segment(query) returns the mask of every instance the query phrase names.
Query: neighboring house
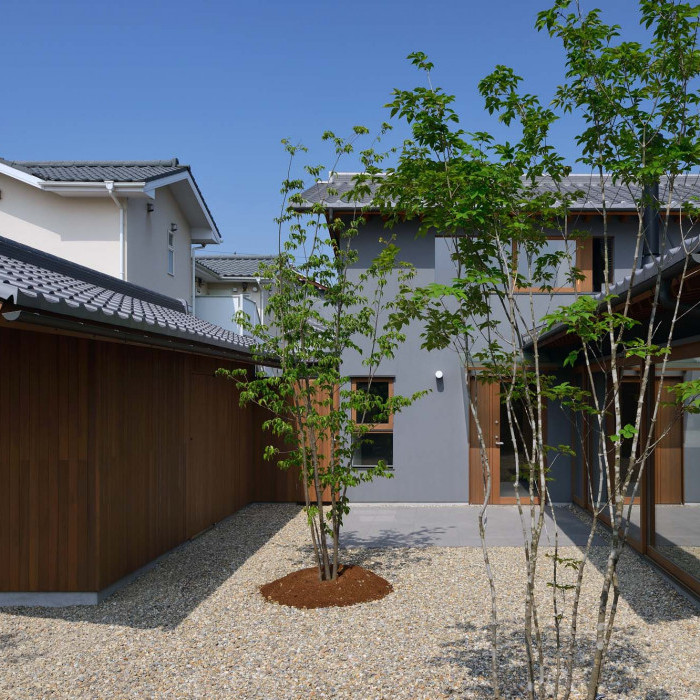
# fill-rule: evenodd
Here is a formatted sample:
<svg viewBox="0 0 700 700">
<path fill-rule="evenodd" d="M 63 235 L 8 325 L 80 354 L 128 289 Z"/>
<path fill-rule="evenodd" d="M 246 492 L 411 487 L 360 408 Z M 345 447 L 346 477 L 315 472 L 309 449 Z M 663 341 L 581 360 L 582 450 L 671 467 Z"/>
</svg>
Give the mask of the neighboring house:
<svg viewBox="0 0 700 700">
<path fill-rule="evenodd" d="M 265 281 L 261 276 L 261 266 L 268 265 L 275 260 L 275 255 L 253 255 L 218 254 L 214 255 L 196 255 L 195 260 L 195 300 L 194 313 L 198 316 L 238 333 L 247 334 L 233 318 L 238 311 L 244 311 L 253 323 L 265 322 L 265 312 L 269 291 L 264 288 Z"/>
<path fill-rule="evenodd" d="M 262 459 L 262 446 L 271 439 L 260 428 L 267 415 L 257 406 L 240 407 L 233 383 L 215 375 L 216 368 L 251 368 L 251 340 L 186 313 L 184 302 L 0 237 L 0 505 L 0 605 L 97 603 L 157 557 L 252 501 L 297 501 L 297 477 Z"/>
<path fill-rule="evenodd" d="M 192 245 L 220 244 L 221 237 L 189 167 L 175 159 L 164 161 L 84 162 L 41 162 L 0 160 L 0 235 L 118 278 L 191 303 L 193 292 Z"/>
<path fill-rule="evenodd" d="M 478 445 L 469 412 L 469 392 L 478 392 L 479 417 L 486 430 L 494 482 L 492 503 L 513 504 L 514 448 L 501 426 L 508 425 L 499 398 L 499 386 L 479 381 L 478 366 L 464 366 L 455 352 L 448 350 L 426 352 L 421 348 L 420 325 L 412 324 L 406 331 L 406 338 L 393 359 L 382 362 L 375 380 L 384 391 L 407 395 L 424 390 L 431 392 L 395 417 L 392 426 L 376 431 L 376 445 L 358 449 L 357 465 L 370 464 L 383 457 L 391 464 L 394 478 L 352 488 L 350 495 L 353 501 L 386 502 L 446 502 L 481 503 L 484 494 Z M 696 587 L 700 578 L 700 473 L 695 452 L 700 433 L 696 418 L 688 415 L 682 431 L 673 432 L 656 457 L 656 478 L 647 489 L 650 502 L 657 504 L 657 522 L 665 517 L 666 541 L 685 547 L 684 572 L 695 566 Z M 603 248 L 600 189 L 595 177 L 572 175 L 562 185 L 570 194 L 584 189 L 587 195 L 570 208 L 570 227 L 590 232 L 590 237 L 571 252 L 585 277 L 575 288 L 562 286 L 554 295 L 534 293 L 537 317 L 573 301 L 575 294 L 596 294 L 603 283 Z M 354 173 L 335 173 L 329 182 L 319 182 L 303 194 L 308 203 L 324 203 L 328 217 L 351 217 L 362 211 L 365 221 L 356 240 L 359 258 L 350 273 L 356 277 L 364 272 L 380 249 L 379 238 L 386 235 L 385 221 L 371 204 L 371 195 L 356 203 L 347 199 Z M 417 222 L 397 223 L 392 232 L 401 251 L 400 259 L 416 266 L 415 286 L 449 281 L 457 275 L 450 253 L 451 239 L 435 235 L 417 237 Z M 613 281 L 628 279 L 638 221 L 628 193 L 608 181 L 606 197 L 611 216 L 608 229 Z M 552 466 L 550 491 L 553 502 L 586 504 L 585 487 L 579 464 L 561 454 Z M 561 407 L 551 402 L 547 409 L 548 444 L 571 444 L 573 425 Z M 697 372 L 700 365 L 700 336 L 697 331 L 697 317 L 682 332 L 699 340 L 683 351 L 682 358 L 693 358 L 676 366 L 679 373 Z M 688 176 L 675 183 L 679 203 L 694 199 L 700 195 L 700 176 Z M 357 382 L 363 381 L 363 366 L 359 354 L 343 356 L 343 372 Z M 567 245 L 560 236 L 553 235 L 548 244 L 553 252 Z M 680 237 L 677 215 L 669 230 L 671 244 Z M 652 539 L 648 533 L 638 540 L 644 552 Z M 494 305 L 493 317 L 503 319 L 503 311 Z M 552 184 L 544 179 L 540 187 L 552 189 Z M 660 508 L 671 508 L 662 517 Z"/>
</svg>

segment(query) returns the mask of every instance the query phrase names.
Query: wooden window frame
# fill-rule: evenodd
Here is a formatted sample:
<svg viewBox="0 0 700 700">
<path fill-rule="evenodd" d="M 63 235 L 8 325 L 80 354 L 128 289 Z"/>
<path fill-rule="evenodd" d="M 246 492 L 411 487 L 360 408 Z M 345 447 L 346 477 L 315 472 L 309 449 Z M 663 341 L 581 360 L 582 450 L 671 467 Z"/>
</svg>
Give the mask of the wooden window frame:
<svg viewBox="0 0 700 700">
<path fill-rule="evenodd" d="M 371 439 L 372 434 L 391 434 L 393 441 L 394 425 L 394 420 L 393 413 L 389 414 L 387 423 L 359 423 L 356 410 L 352 408 L 352 420 L 361 425 L 370 427 L 362 439 Z M 385 383 L 388 385 L 388 398 L 391 399 L 394 395 L 394 377 L 373 377 L 370 384 Z M 358 384 L 366 384 L 370 381 L 369 378 L 357 377 L 351 378 L 351 388 L 353 392 L 357 390 Z M 368 465 L 355 464 L 353 455 L 353 467 L 357 469 L 366 469 L 371 468 L 376 465 Z M 394 466 L 392 458 L 392 464 L 387 464 L 387 469 L 393 471 Z M 393 444 L 392 446 L 392 455 L 393 453 Z"/>
<path fill-rule="evenodd" d="M 352 409 L 352 420 L 359 424 L 370 426 L 369 432 L 393 432 L 394 424 L 393 412 L 389 414 L 387 423 L 361 423 L 358 418 L 356 410 Z M 384 383 L 388 385 L 388 398 L 391 399 L 394 395 L 394 377 L 386 377 L 376 378 L 371 379 L 371 384 L 375 384 Z M 351 378 L 351 388 L 353 392 L 358 390 L 358 384 L 369 383 L 369 379 L 360 377 Z"/>
<path fill-rule="evenodd" d="M 576 238 L 566 239 L 560 236 L 547 236 L 546 240 L 564 241 L 576 244 L 576 258 L 573 265 L 584 275 L 584 279 L 576 281 L 575 286 L 554 287 L 551 293 L 568 293 L 572 294 L 577 292 L 586 293 L 591 293 L 593 289 L 593 248 L 592 237 L 581 239 Z M 550 293 L 539 287 L 517 287 L 516 293 Z M 517 244 L 513 241 L 513 258 L 517 267 L 517 257 L 518 255 Z"/>
</svg>

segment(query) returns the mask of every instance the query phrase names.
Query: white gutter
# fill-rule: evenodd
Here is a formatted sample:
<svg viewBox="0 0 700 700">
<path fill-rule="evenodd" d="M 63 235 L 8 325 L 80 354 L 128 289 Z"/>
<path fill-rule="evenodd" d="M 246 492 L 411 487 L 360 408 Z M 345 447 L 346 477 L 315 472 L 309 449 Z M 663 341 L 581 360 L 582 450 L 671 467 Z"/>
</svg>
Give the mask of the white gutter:
<svg viewBox="0 0 700 700">
<path fill-rule="evenodd" d="M 126 280 L 125 249 L 126 238 L 125 225 L 125 213 L 126 205 L 119 200 L 114 193 L 114 181 L 105 181 L 104 184 L 108 194 L 119 209 L 119 238 L 120 260 L 120 280 Z"/>
<path fill-rule="evenodd" d="M 89 182 L 73 181 L 68 182 L 56 181 L 40 181 L 39 189 L 67 197 L 89 197 L 102 196 L 104 192 L 104 187 L 105 181 L 93 181 Z M 146 190 L 146 182 L 122 182 L 113 181 L 115 191 L 124 196 L 144 198 L 153 198 L 152 193 Z"/>
</svg>

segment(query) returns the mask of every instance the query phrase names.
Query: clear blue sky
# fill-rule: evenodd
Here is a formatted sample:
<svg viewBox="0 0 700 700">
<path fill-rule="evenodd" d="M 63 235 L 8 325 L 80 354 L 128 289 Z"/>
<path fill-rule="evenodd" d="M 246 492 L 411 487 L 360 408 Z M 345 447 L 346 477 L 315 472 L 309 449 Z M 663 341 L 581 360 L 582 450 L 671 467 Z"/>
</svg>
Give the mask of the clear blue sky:
<svg viewBox="0 0 700 700">
<path fill-rule="evenodd" d="M 533 29 L 536 13 L 551 3 L 531 0 L 352 0 L 344 2 L 301 0 L 218 1 L 212 0 L 123 0 L 111 3 L 92 0 L 4 0 L 0 17 L 0 63 L 3 67 L 0 119 L 0 157 L 21 160 L 107 160 L 178 158 L 190 164 L 225 240 L 219 252 L 272 252 L 276 246 L 276 229 L 272 220 L 279 210 L 279 184 L 285 174 L 286 159 L 279 142 L 284 136 L 311 148 L 310 161 L 330 167 L 333 155 L 319 137 L 326 128 L 346 136 L 354 123 L 375 128 L 389 116 L 383 108 L 394 87 L 411 88 L 423 81 L 405 58 L 410 51 L 424 50 L 436 64 L 433 81 L 458 97 L 457 107 L 468 130 L 498 128 L 484 111 L 475 86 L 498 62 L 512 65 L 526 79 L 525 87 L 548 100 L 563 74 L 559 44 Z M 636 35 L 635 0 L 598 0 L 611 20 L 627 23 Z M 572 163 L 576 156 L 572 138 L 574 123 L 556 130 L 557 146 Z M 355 163 L 340 164 L 339 169 L 353 169 Z"/>
</svg>

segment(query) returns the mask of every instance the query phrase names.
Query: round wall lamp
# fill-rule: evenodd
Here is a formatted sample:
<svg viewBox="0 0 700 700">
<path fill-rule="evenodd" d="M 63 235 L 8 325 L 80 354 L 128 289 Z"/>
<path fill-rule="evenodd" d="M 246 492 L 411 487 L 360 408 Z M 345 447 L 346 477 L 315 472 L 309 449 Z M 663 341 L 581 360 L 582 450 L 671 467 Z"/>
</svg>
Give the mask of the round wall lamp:
<svg viewBox="0 0 700 700">
<path fill-rule="evenodd" d="M 441 370 L 437 370 L 435 373 L 435 377 L 438 381 L 439 380 L 443 379 L 444 374 L 443 373 Z"/>
</svg>

